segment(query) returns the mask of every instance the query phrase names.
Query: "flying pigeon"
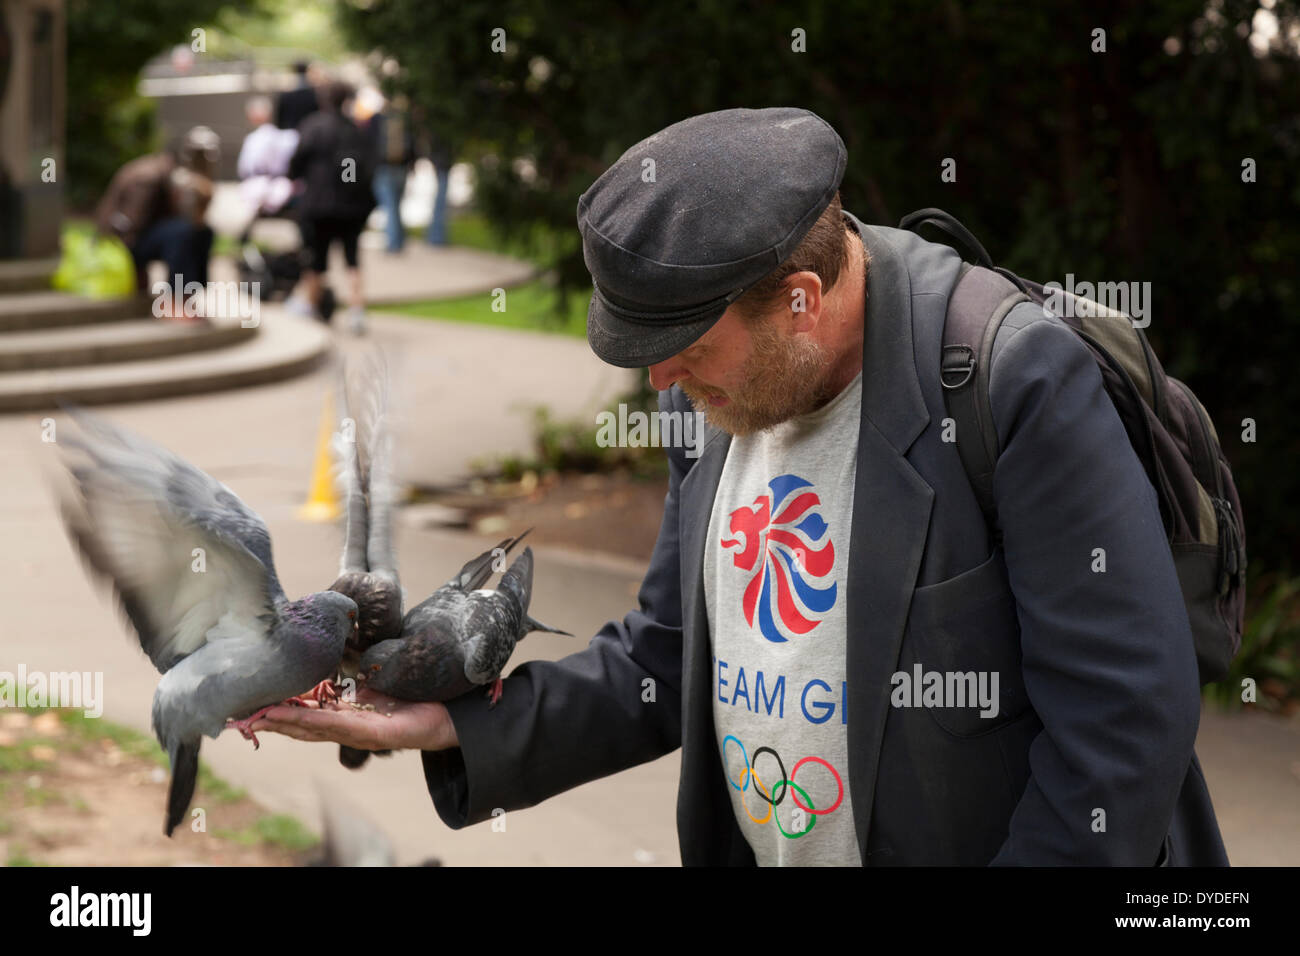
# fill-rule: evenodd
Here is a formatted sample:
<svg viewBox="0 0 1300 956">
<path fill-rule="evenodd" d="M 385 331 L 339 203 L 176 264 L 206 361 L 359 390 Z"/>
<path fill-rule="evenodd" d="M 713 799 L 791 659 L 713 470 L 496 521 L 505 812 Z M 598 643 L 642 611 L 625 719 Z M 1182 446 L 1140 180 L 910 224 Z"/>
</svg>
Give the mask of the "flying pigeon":
<svg viewBox="0 0 1300 956">
<path fill-rule="evenodd" d="M 373 358 L 350 376 L 345 368 L 342 383 L 343 426 L 333 440 L 338 480 L 344 497 L 345 538 L 339 576 L 329 589 L 349 596 L 358 606 L 358 629 L 347 642 L 338 673 L 341 678 L 355 678 L 361 656 L 370 646 L 401 634 L 403 598 L 393 551 L 391 516 L 395 500 L 388 412 L 388 374 L 380 353 L 372 353 Z M 339 761 L 353 770 L 365 762 L 371 752 L 340 745 Z M 360 390 L 351 387 L 359 377 L 365 384 Z M 334 688 L 325 688 L 324 697 L 336 696 Z"/>
<path fill-rule="evenodd" d="M 523 538 L 522 534 L 486 551 L 467 563 L 456 576 L 404 616 L 401 637 L 376 644 L 362 656 L 358 678 L 365 686 L 397 699 L 420 702 L 449 700 L 480 686 L 490 685 L 488 697 L 493 707 L 502 694 L 501 673 L 519 640 L 534 630 L 573 636 L 539 622 L 528 615 L 532 587 L 533 559 L 531 548 L 526 548 L 504 574 L 497 590 L 482 589 L 498 562 Z"/>
<path fill-rule="evenodd" d="M 249 725 L 271 706 L 287 701 L 336 672 L 347 639 L 356 629 L 357 605 L 344 594 L 327 591 L 288 601 L 273 567 L 270 537 L 264 522 L 224 485 L 167 450 L 80 410 L 68 410 L 81 429 L 80 437 L 60 438 L 60 444 L 85 456 L 67 461 L 82 501 L 66 494 L 62 511 L 70 533 L 90 567 L 111 584 L 146 653 L 162 675 L 153 698 L 153 731 L 170 758 L 171 774 L 164 830 L 169 837 L 186 813 L 194 792 L 202 734 L 215 738 L 229 723 L 258 745 Z"/>
</svg>

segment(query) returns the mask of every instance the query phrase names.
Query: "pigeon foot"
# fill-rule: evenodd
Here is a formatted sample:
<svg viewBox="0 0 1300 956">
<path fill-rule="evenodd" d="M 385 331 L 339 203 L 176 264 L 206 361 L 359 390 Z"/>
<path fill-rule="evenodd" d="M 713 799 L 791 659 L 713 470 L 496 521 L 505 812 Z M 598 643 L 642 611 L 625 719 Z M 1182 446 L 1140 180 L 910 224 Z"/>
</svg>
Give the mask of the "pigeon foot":
<svg viewBox="0 0 1300 956">
<path fill-rule="evenodd" d="M 227 719 L 226 727 L 238 730 L 244 738 L 253 742 L 255 750 L 260 749 L 260 744 L 255 734 L 251 729 L 251 724 L 264 715 L 277 704 L 262 708 L 243 720 Z"/>
<path fill-rule="evenodd" d="M 342 697 L 332 680 L 326 679 L 305 694 L 290 699 L 285 702 L 291 706 L 305 706 L 307 701 L 313 700 L 320 705 L 329 702 L 338 702 Z"/>
<path fill-rule="evenodd" d="M 503 681 L 499 676 L 490 686 L 487 695 L 489 702 L 489 709 L 494 708 L 501 697 L 503 692 Z"/>
</svg>

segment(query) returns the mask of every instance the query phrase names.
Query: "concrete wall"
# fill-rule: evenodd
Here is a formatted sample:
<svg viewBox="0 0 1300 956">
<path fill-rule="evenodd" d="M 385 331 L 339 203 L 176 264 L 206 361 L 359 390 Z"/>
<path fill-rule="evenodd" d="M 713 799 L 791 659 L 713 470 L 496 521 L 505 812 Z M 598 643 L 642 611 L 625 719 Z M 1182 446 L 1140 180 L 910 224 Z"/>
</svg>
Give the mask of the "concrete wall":
<svg viewBox="0 0 1300 956">
<path fill-rule="evenodd" d="M 165 75 L 160 57 L 141 78 L 140 93 L 156 101 L 158 121 L 165 145 L 177 141 L 194 125 L 205 125 L 213 129 L 221 138 L 221 158 L 216 178 L 227 180 L 236 180 L 236 161 L 242 141 L 249 131 L 244 112 L 247 100 L 257 94 L 267 95 L 274 105 L 280 90 L 293 86 L 295 78 L 285 71 L 271 72 L 255 69 L 252 63 L 231 62 L 223 72 L 220 64 L 207 64 L 211 72 L 185 76 Z"/>
</svg>

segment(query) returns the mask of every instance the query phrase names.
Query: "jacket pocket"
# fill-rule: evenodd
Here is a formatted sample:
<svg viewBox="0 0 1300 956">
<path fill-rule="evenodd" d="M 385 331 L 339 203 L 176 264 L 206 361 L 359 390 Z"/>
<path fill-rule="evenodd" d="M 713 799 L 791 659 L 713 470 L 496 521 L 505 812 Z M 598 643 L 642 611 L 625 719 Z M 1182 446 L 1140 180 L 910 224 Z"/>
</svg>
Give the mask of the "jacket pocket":
<svg viewBox="0 0 1300 956">
<path fill-rule="evenodd" d="M 997 547 L 983 563 L 948 580 L 914 589 L 909 613 L 905 649 L 899 664 L 905 664 L 912 705 L 919 699 L 940 727 L 956 736 L 975 736 L 1000 728 L 1022 715 L 1029 705 L 1022 676 L 1019 628 L 1016 603 L 1010 588 L 1001 547 Z M 937 693 L 941 706 L 933 706 L 933 695 L 926 701 L 926 690 Z M 918 671 L 923 681 L 920 691 L 915 687 Z M 904 689 L 895 684 L 895 695 Z"/>
</svg>

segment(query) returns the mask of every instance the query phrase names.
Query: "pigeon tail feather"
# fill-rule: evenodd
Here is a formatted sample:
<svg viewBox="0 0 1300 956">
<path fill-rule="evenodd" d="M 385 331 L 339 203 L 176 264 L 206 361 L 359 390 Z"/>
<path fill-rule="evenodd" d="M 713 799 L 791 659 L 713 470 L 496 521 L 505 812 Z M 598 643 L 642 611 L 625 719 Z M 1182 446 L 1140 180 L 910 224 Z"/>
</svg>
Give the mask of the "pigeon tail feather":
<svg viewBox="0 0 1300 956">
<path fill-rule="evenodd" d="M 175 827 L 181 823 L 185 816 L 193 796 L 197 779 L 200 741 L 196 740 L 191 743 L 179 742 L 170 749 L 171 775 L 166 823 L 164 831 L 169 838 Z"/>
<path fill-rule="evenodd" d="M 570 632 L 549 626 L 525 614 L 524 622 L 526 627 L 525 633 L 529 633 L 535 631 L 539 631 L 569 636 L 575 636 Z"/>
</svg>

